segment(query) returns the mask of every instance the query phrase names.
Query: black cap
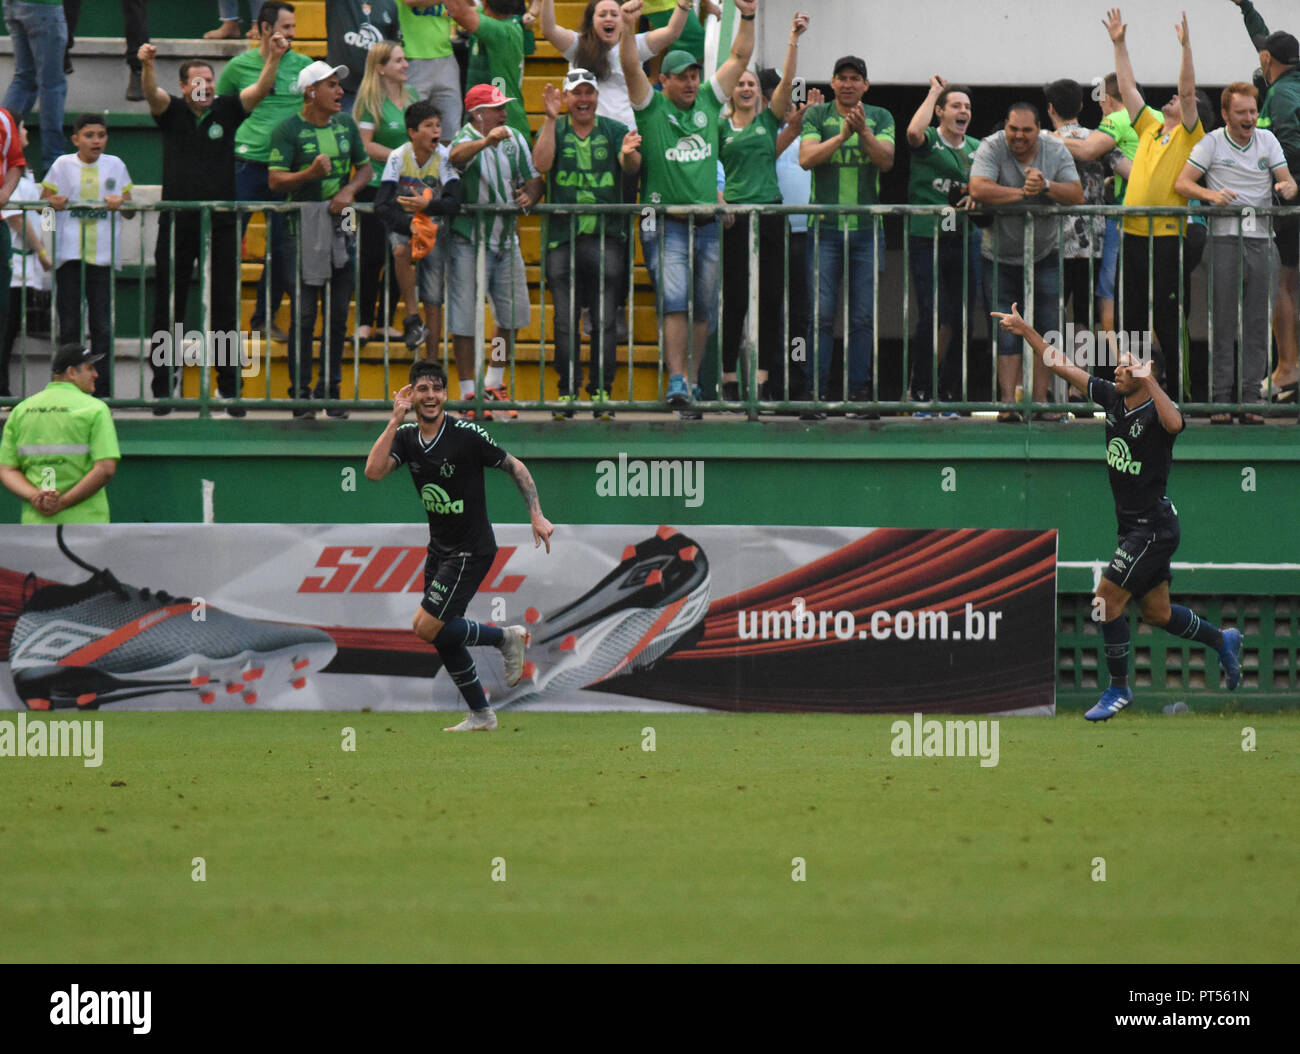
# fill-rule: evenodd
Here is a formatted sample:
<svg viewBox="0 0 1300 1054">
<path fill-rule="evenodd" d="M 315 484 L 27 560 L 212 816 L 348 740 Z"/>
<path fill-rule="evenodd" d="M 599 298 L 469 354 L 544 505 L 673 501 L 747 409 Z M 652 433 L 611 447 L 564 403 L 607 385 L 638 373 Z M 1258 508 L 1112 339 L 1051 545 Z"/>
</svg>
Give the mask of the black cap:
<svg viewBox="0 0 1300 1054">
<path fill-rule="evenodd" d="M 1260 35 L 1253 38 L 1253 42 L 1257 50 L 1263 52 L 1268 52 L 1274 60 L 1284 65 L 1295 65 L 1300 63 L 1300 43 L 1295 36 L 1284 31 L 1276 31 L 1266 35 Z"/>
<path fill-rule="evenodd" d="M 858 72 L 864 80 L 867 79 L 867 67 L 864 59 L 850 55 L 839 58 L 835 63 L 833 69 L 833 75 L 838 75 L 841 70 L 846 67 L 851 68 Z"/>
<path fill-rule="evenodd" d="M 52 361 L 52 375 L 58 375 L 64 373 L 67 369 L 98 361 L 104 357 L 103 353 L 95 353 L 90 349 L 77 344 L 70 344 L 60 346 Z"/>
</svg>

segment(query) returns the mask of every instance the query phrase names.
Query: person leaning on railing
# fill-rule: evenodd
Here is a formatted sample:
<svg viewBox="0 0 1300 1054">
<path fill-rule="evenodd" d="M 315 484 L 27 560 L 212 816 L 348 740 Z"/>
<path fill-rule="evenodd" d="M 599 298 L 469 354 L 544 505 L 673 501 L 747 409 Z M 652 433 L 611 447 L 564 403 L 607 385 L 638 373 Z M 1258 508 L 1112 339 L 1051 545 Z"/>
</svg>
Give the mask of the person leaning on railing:
<svg viewBox="0 0 1300 1054">
<path fill-rule="evenodd" d="M 268 55 L 257 80 L 237 93 L 217 95 L 212 66 L 204 60 L 187 60 L 180 65 L 180 98 L 169 94 L 157 85 L 155 45 L 140 46 L 143 95 L 162 137 L 163 166 L 162 197 L 164 201 L 228 201 L 236 198 L 235 151 L 237 129 L 274 87 L 281 60 L 290 45 L 284 37 L 273 34 L 268 43 Z M 181 361 L 162 361 L 164 348 L 180 349 L 169 336 L 176 321 L 186 328 L 191 277 L 206 255 L 209 261 L 211 330 L 230 333 L 239 331 L 237 216 L 230 212 L 212 212 L 210 219 L 210 245 L 202 245 L 200 211 L 162 211 L 159 220 L 155 260 L 151 394 L 160 399 L 174 396 L 181 382 Z M 238 371 L 234 363 L 217 365 L 219 394 L 230 399 L 237 395 Z M 226 412 L 241 418 L 247 411 L 231 406 Z M 165 405 L 152 411 L 159 417 L 171 411 Z"/>
<path fill-rule="evenodd" d="M 1241 215 L 1211 218 L 1212 312 L 1212 398 L 1215 403 L 1263 402 L 1262 386 L 1268 363 L 1269 328 L 1268 323 L 1269 297 L 1275 266 L 1271 216 L 1254 214 L 1247 222 Z M 1232 206 L 1247 212 L 1271 206 L 1274 192 L 1290 202 L 1297 197 L 1297 186 L 1287 166 L 1280 143 L 1269 130 L 1257 128 L 1257 88 L 1239 81 L 1224 88 L 1221 99 L 1224 127 L 1211 132 L 1195 145 L 1174 187 L 1180 195 L 1214 206 Z M 1234 352 L 1240 332 L 1241 368 L 1239 396 L 1234 400 L 1233 382 L 1237 364 Z M 1259 414 L 1241 413 L 1242 424 L 1265 424 Z M 1231 423 L 1231 414 L 1215 413 L 1210 420 L 1218 425 Z"/>
<path fill-rule="evenodd" d="M 290 216 L 291 255 L 301 269 L 301 295 L 291 328 L 289 353 L 290 397 L 336 400 L 340 397 L 342 354 L 353 286 L 355 222 L 349 224 L 343 215 L 371 178 L 371 166 L 352 117 L 341 113 L 342 88 L 339 80 L 347 71 L 318 60 L 302 71 L 297 82 L 303 101 L 302 112 L 287 119 L 272 133 L 268 173 L 271 190 L 286 193 L 289 200 L 306 206 Z M 316 322 L 318 294 L 329 306 L 322 328 L 321 371 L 313 392 L 310 383 L 312 368 L 312 337 Z M 348 413 L 339 406 L 326 409 L 329 417 L 346 418 Z M 315 416 L 311 410 L 301 406 L 293 411 L 297 419 Z"/>
<path fill-rule="evenodd" d="M 281 200 L 281 196 L 270 190 L 267 165 L 272 131 L 301 107 L 302 96 L 296 85 L 298 75 L 312 62 L 309 58 L 291 50 L 281 57 L 272 91 L 252 110 L 235 135 L 237 199 L 243 201 Z M 257 82 L 272 53 L 272 40 L 278 35 L 292 44 L 296 27 L 293 5 L 282 0 L 268 0 L 260 6 L 254 24 L 258 46 L 234 57 L 221 72 L 216 87 L 218 94 L 238 93 Z M 274 211 L 266 215 L 270 257 L 269 275 L 264 271 L 259 280 L 250 326 L 256 331 L 269 322 L 272 337 L 284 340 L 284 335 L 273 323 L 282 298 L 289 296 L 291 314 L 295 311 L 294 300 L 293 261 L 288 251 L 286 216 Z M 245 211 L 241 215 L 241 231 L 245 229 L 253 214 Z"/>
<path fill-rule="evenodd" d="M 478 308 L 484 294 L 491 297 L 495 330 L 483 382 L 485 398 L 494 401 L 511 401 L 505 373 L 518 331 L 530 325 L 531 303 L 514 213 L 462 214 L 453 219 L 450 252 L 451 269 L 449 322 L 462 400 L 473 399 L 476 391 L 475 348 Z M 528 138 L 508 124 L 507 108 L 512 99 L 490 84 L 471 87 L 464 100 L 468 120 L 451 144 L 450 159 L 461 173 L 463 201 L 467 204 L 507 205 L 523 209 L 531 208 L 542 196 L 545 183 L 533 164 Z M 477 283 L 477 255 L 484 242 L 486 290 Z M 517 410 L 500 411 L 508 418 L 517 418 Z"/>
<path fill-rule="evenodd" d="M 723 233 L 723 255 L 722 398 L 735 401 L 741 397 L 737 369 L 750 299 L 751 227 L 758 224 L 758 317 L 755 329 L 758 357 L 755 381 L 760 400 L 769 398 L 767 379 L 780 371 L 784 351 L 782 310 L 786 283 L 784 248 L 786 221 L 784 214 L 739 213 Z M 730 115 L 720 122 L 720 151 L 725 173 L 725 197 L 729 204 L 781 204 L 781 195 L 776 168 L 777 156 L 797 136 L 794 131 L 781 132 L 790 107 L 797 68 L 799 37 L 808 29 L 809 17 L 800 11 L 793 18 L 782 78 L 766 108 L 757 73 L 744 70 L 730 96 Z"/>
<path fill-rule="evenodd" d="M 366 54 L 365 70 L 352 112 L 374 172 L 371 184 L 358 194 L 358 202 L 374 202 L 380 188 L 381 177 L 391 153 L 408 142 L 405 112 L 418 96 L 408 82 L 409 64 L 401 43 L 382 41 L 373 45 Z M 381 276 L 392 280 L 393 271 L 385 272 L 386 229 L 374 216 L 361 216 L 359 239 L 360 273 L 355 327 L 357 339 L 363 343 L 373 339 L 375 328 L 395 337 L 390 325 L 397 305 L 395 294 L 385 311 L 382 290 L 386 284 L 392 294 L 398 291 L 397 281 L 389 280 L 381 283 Z M 403 337 L 409 348 L 415 349 L 429 334 L 422 332 L 417 305 L 407 302 Z"/>
<path fill-rule="evenodd" d="M 966 214 L 973 205 L 969 190 L 971 164 L 980 142 L 966 133 L 972 122 L 972 97 L 968 87 L 952 84 L 937 75 L 931 77 L 929 91 L 910 121 L 905 134 L 912 153 L 908 192 L 908 204 L 956 206 L 947 224 L 940 215 L 912 215 L 908 222 L 911 273 L 918 309 L 916 336 L 911 362 L 911 397 L 921 403 L 935 397 L 948 402 L 961 397 L 960 358 L 951 354 L 955 339 L 974 324 L 983 267 L 980 231 L 968 223 Z M 937 356 L 939 367 L 937 390 L 935 380 L 936 341 L 933 318 L 938 313 Z M 930 417 L 932 412 L 920 409 L 913 416 Z M 963 303 L 967 304 L 968 315 L 963 320 Z M 943 416 L 958 416 L 950 411 Z"/>
<path fill-rule="evenodd" d="M 73 207 L 78 211 L 55 223 L 56 295 L 60 344 L 82 343 L 83 306 L 88 320 L 92 350 L 106 365 L 95 381 L 94 393 L 104 399 L 113 392 L 112 272 L 121 262 L 123 206 L 130 201 L 133 182 L 122 159 L 104 152 L 109 137 L 105 118 L 97 113 L 84 113 L 75 120 L 72 141 L 76 151 L 59 157 L 47 172 L 42 183 L 42 196 L 57 212 Z M 81 202 L 94 203 L 86 208 Z"/>
<path fill-rule="evenodd" d="M 578 391 L 582 388 L 581 331 L 573 322 L 585 308 L 592 319 L 590 363 L 587 387 L 595 416 L 607 419 L 613 415 L 603 404 L 610 398 L 617 369 L 617 319 L 620 294 L 626 282 L 626 224 L 622 216 L 557 214 L 550 217 L 545 256 L 546 276 L 554 308 L 554 364 L 558 377 L 559 398 L 566 408 L 556 412 L 555 419 L 572 418 Z M 597 115 L 599 93 L 595 74 L 585 69 L 571 69 L 562 83 L 562 93 L 548 83 L 544 90 L 545 119 L 534 144 L 533 159 L 537 171 L 547 176 L 547 200 L 552 204 L 621 204 L 623 175 L 641 170 L 640 134 L 618 121 Z"/>
<path fill-rule="evenodd" d="M 662 92 L 654 92 L 637 56 L 634 31 L 642 6 L 641 0 L 629 0 L 622 9 L 625 26 L 620 45 L 620 58 L 643 143 L 643 203 L 657 205 L 708 205 L 718 203 L 718 163 L 716 147 L 720 112 L 754 52 L 756 0 L 735 0 L 742 19 L 727 61 L 703 84 L 700 63 L 686 51 L 670 50 L 661 67 Z M 646 264 L 656 281 L 657 305 L 662 316 L 665 367 L 669 375 L 666 397 L 668 405 L 686 410 L 692 402 L 692 352 L 702 353 L 716 317 L 719 253 L 717 215 L 665 216 L 645 238 Z M 694 332 L 688 333 L 689 307 L 693 304 Z"/>
<path fill-rule="evenodd" d="M 1075 164 L 1063 144 L 1042 132 L 1038 110 L 1033 104 L 1021 101 L 1009 106 L 1004 128 L 981 141 L 971 165 L 970 196 L 982 205 L 997 207 L 999 212 L 982 251 L 992 265 L 992 298 L 1000 311 L 1008 311 L 1011 304 L 1025 299 L 1025 266 L 1026 208 L 1035 205 L 1082 205 L 1083 192 Z M 1058 262 L 1059 231 L 1055 217 L 1043 216 L 1034 223 L 1032 254 L 1033 262 L 1033 323 L 1047 331 L 1059 328 L 1058 298 L 1060 278 Z M 1000 402 L 1014 402 L 1015 389 L 1023 377 L 1022 342 L 1004 330 L 997 335 L 997 378 Z M 1045 402 L 1050 372 L 1034 367 L 1032 385 L 1034 402 Z M 997 417 L 1000 422 L 1015 422 L 1023 420 L 1018 410 L 1002 410 Z M 1038 411 L 1039 419 L 1056 420 L 1062 415 Z"/>
<path fill-rule="evenodd" d="M 439 218 L 456 214 L 460 206 L 460 180 L 441 141 L 441 117 L 431 102 L 422 99 L 407 107 L 403 118 L 409 142 L 393 150 L 386 160 L 375 201 L 375 215 L 385 226 L 392 249 L 392 265 L 404 301 L 412 308 L 422 303 L 426 315 L 423 322 L 415 318 L 425 336 L 427 358 L 441 362 L 442 314 L 450 227 Z M 419 359 L 418 347 L 411 346 L 412 353 Z"/>
<path fill-rule="evenodd" d="M 893 169 L 895 154 L 895 122 L 888 110 L 863 103 L 870 86 L 865 59 L 851 55 L 838 59 L 833 66 L 831 84 L 835 98 L 809 110 L 803 120 L 800 164 L 813 172 L 813 203 L 834 206 L 873 205 L 880 203 L 880 174 Z M 814 384 L 816 398 L 829 398 L 833 338 L 844 273 L 848 270 L 848 319 L 844 342 L 848 373 L 846 398 L 856 402 L 873 399 L 872 364 L 876 280 L 884 261 L 884 239 L 874 217 L 842 213 L 815 217 L 819 239 L 814 274 L 818 276 Z"/>
<path fill-rule="evenodd" d="M 1183 284 L 1179 289 L 1181 239 L 1188 222 L 1178 217 L 1152 217 L 1140 215 L 1123 219 L 1121 330 L 1127 333 L 1152 334 L 1156 363 L 1164 368 L 1161 381 L 1172 398 L 1181 398 L 1182 325 L 1190 308 L 1190 274 L 1193 268 L 1185 258 L 1181 265 Z M 1126 194 L 1126 208 L 1188 205 L 1187 199 L 1177 192 L 1174 185 L 1196 143 L 1206 134 L 1198 109 L 1189 31 L 1185 15 L 1176 29 L 1181 55 L 1177 90 L 1159 112 L 1145 105 L 1137 87 L 1126 44 L 1126 27 L 1119 9 L 1111 9 L 1104 23 L 1114 47 L 1116 73 L 1124 103 L 1139 139 Z M 1148 267 L 1151 271 L 1151 285 L 1148 289 Z"/>
</svg>

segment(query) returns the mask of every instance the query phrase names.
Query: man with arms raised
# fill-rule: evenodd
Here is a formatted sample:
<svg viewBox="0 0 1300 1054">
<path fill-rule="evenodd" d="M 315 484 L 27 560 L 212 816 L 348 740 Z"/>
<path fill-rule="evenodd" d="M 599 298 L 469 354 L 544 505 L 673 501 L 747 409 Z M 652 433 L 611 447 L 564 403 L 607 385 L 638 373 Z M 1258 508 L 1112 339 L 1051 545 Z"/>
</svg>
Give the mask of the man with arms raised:
<svg viewBox="0 0 1300 1054">
<path fill-rule="evenodd" d="M 1129 682 L 1130 627 L 1125 612 L 1129 600 L 1135 597 L 1143 620 L 1174 635 L 1199 642 L 1216 650 L 1231 692 L 1240 684 L 1241 633 L 1235 629 L 1220 630 L 1184 606 L 1170 604 L 1170 561 L 1181 539 L 1177 511 L 1166 494 L 1174 441 L 1185 425 L 1182 413 L 1152 377 L 1150 361 L 1136 361 L 1128 351 L 1120 354 L 1113 383 L 1090 374 L 1068 361 L 1066 350 L 1049 345 L 1020 315 L 1014 303 L 1009 313 L 991 313 L 1004 331 L 1026 341 L 1043 364 L 1105 410 L 1108 471 L 1118 523 L 1119 544 L 1098 585 L 1094 605 L 1105 614 L 1102 628 L 1110 685 L 1097 704 L 1084 715 L 1089 721 L 1105 721 L 1129 705 L 1134 697 Z"/>
<path fill-rule="evenodd" d="M 754 48 L 756 0 L 735 0 L 741 23 L 728 59 L 706 83 L 701 83 L 701 64 L 689 53 L 674 49 L 665 56 L 661 69 L 662 92 L 654 92 L 640 64 L 635 29 L 642 7 L 642 0 L 631 0 L 623 5 L 624 30 L 620 43 L 620 59 L 642 142 L 644 178 L 643 203 L 658 205 L 712 205 L 718 202 L 718 117 L 749 61 Z M 689 407 L 692 396 L 687 377 L 692 375 L 691 352 L 704 350 L 716 311 L 719 257 L 719 233 L 715 215 L 665 217 L 660 231 L 646 238 L 646 264 L 655 279 L 663 322 L 665 363 L 669 376 L 666 398 L 670 406 Z M 694 301 L 694 333 L 688 334 L 688 306 Z"/>
<path fill-rule="evenodd" d="M 498 719 L 489 704 L 466 646 L 495 646 L 502 652 L 507 683 L 513 687 L 523 676 L 524 653 L 531 637 L 523 626 L 498 627 L 465 619 L 464 612 L 491 566 L 497 549 L 486 505 L 483 468 L 501 468 L 511 475 L 527 503 L 535 546 L 545 543 L 548 554 L 553 527 L 542 513 L 534 481 L 524 464 L 504 451 L 480 425 L 446 416 L 447 376 L 439 363 L 422 359 L 411 366 L 408 385 L 395 393 L 392 417 L 368 454 L 364 475 L 373 482 L 381 480 L 400 465 L 406 465 L 428 516 L 430 536 L 425 574 L 425 593 L 412 625 L 416 635 L 433 646 L 470 709 L 467 719 L 445 731 L 495 730 Z M 415 423 L 403 423 L 410 412 L 415 413 Z"/>
</svg>

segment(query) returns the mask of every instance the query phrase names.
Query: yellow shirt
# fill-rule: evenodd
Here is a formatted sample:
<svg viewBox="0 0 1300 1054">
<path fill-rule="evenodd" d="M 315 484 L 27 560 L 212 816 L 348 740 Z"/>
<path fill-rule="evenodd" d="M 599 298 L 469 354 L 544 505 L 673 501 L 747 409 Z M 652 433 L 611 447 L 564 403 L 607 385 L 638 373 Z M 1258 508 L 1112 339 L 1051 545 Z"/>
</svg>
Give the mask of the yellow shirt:
<svg viewBox="0 0 1300 1054">
<path fill-rule="evenodd" d="M 1125 206 L 1186 206 L 1188 200 L 1175 192 L 1174 183 L 1187 162 L 1193 147 L 1206 134 L 1199 120 L 1191 132 L 1180 122 L 1172 133 L 1163 132 L 1163 114 L 1147 106 L 1133 124 L 1140 141 L 1133 162 L 1125 199 Z M 1156 236 L 1178 235 L 1185 227 L 1186 221 L 1176 217 L 1133 216 L 1124 218 L 1123 229 L 1126 234 L 1146 236 L 1150 227 Z"/>
</svg>

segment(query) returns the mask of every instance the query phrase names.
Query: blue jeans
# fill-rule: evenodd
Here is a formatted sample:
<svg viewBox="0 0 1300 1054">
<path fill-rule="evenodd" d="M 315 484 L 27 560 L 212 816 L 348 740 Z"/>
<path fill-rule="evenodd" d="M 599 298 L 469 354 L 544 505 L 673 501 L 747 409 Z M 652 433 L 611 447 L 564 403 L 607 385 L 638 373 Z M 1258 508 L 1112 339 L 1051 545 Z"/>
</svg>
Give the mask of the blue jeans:
<svg viewBox="0 0 1300 1054">
<path fill-rule="evenodd" d="M 296 262 L 291 253 L 291 244 L 288 237 L 286 213 L 272 212 L 267 215 L 271 254 L 270 299 L 271 309 L 267 311 L 267 275 L 265 269 L 259 280 L 253 316 L 254 328 L 259 328 L 277 310 L 284 295 L 289 297 L 291 318 L 294 312 L 294 274 Z M 266 164 L 238 161 L 236 165 L 236 198 L 241 201 L 284 201 L 284 195 L 270 191 Z M 241 236 L 251 218 L 252 213 L 241 213 Z"/>
<path fill-rule="evenodd" d="M 870 388 L 871 380 L 875 284 L 878 269 L 883 269 L 884 257 L 883 234 L 869 228 L 848 231 L 848 290 L 849 318 L 845 344 L 849 372 L 847 397 Z M 844 279 L 843 273 L 845 242 L 844 232 L 823 224 L 818 251 L 809 255 L 811 265 L 815 254 L 821 275 L 813 274 L 809 283 L 817 282 L 817 312 L 816 375 L 819 384 L 818 397 L 826 398 L 829 387 L 835 323 Z"/>
<path fill-rule="evenodd" d="M 708 321 L 710 334 L 716 326 L 719 288 L 720 221 L 694 226 L 693 288 L 692 289 L 691 224 L 662 216 L 662 283 L 660 272 L 660 237 L 643 231 L 643 250 L 646 266 L 656 287 L 658 308 L 662 314 L 687 313 L 693 301 L 695 322 Z M 697 366 L 704 349 L 695 349 Z"/>
<path fill-rule="evenodd" d="M 1059 301 L 1060 278 L 1056 250 L 1034 265 L 1034 310 L 1032 325 L 1041 335 L 1060 328 Z M 1023 265 L 998 262 L 996 266 L 996 288 L 992 294 L 998 312 L 1009 313 L 1013 303 L 1018 303 L 1022 316 L 1027 316 Z M 1024 340 L 998 327 L 998 356 L 1020 356 L 1023 350 Z"/>
<path fill-rule="evenodd" d="M 66 20 L 61 6 L 4 0 L 3 9 L 5 22 L 14 47 L 14 69 L 13 78 L 5 95 L 3 105 L 16 119 L 22 119 L 39 98 L 41 141 L 42 171 L 48 170 L 56 158 L 66 151 L 67 145 L 63 132 L 63 124 L 67 86 L 62 64 L 68 37 Z"/>
</svg>

